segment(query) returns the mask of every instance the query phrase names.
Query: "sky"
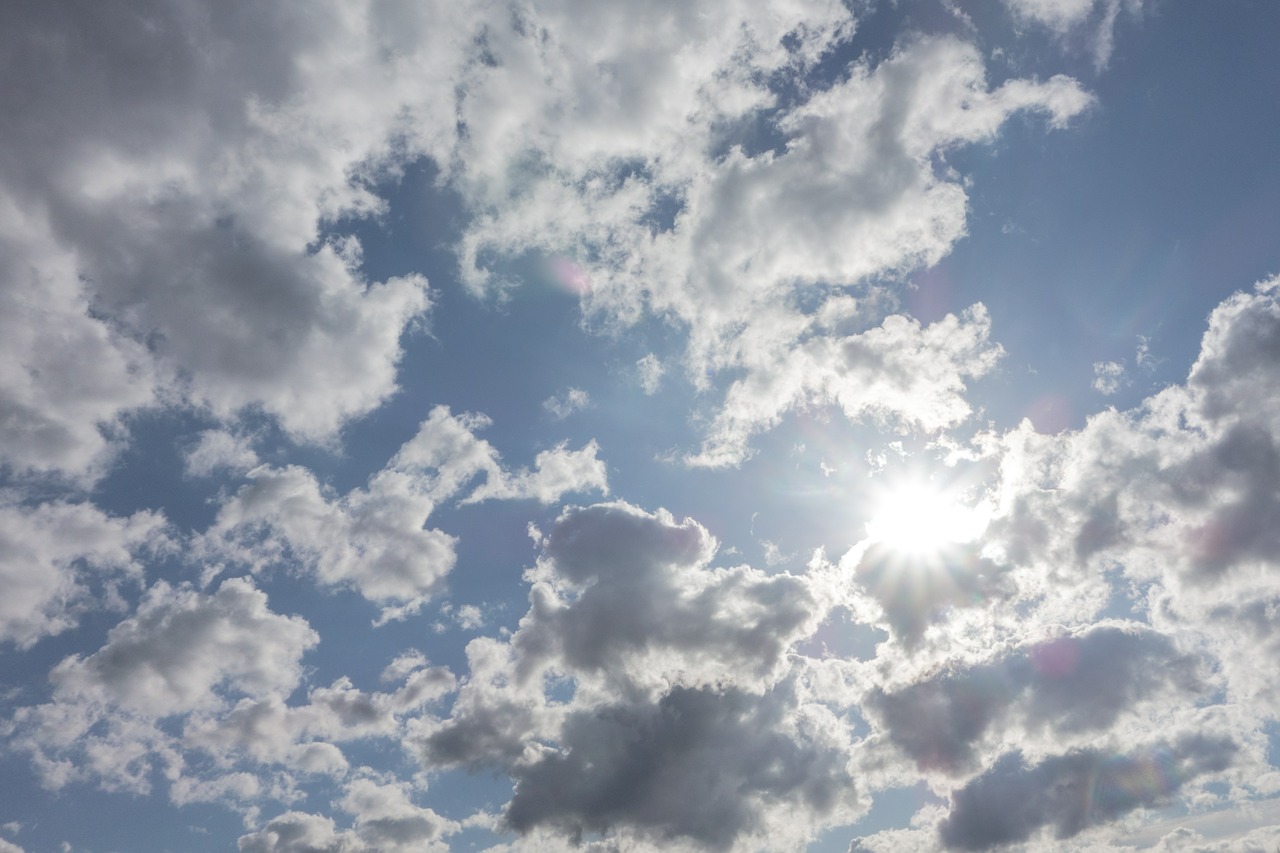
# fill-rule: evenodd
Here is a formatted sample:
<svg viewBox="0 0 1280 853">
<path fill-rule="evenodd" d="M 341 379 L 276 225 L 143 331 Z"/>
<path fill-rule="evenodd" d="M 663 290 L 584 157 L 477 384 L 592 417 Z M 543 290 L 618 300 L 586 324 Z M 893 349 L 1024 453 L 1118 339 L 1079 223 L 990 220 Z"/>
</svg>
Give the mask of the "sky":
<svg viewBox="0 0 1280 853">
<path fill-rule="evenodd" d="M 0 853 L 527 851 L 1193 851 L 1273 853 L 1280 845 L 1280 358 L 1279 4 L 1262 0 L 651 0 L 275 0 L 7 0 L 0 21 Z"/>
</svg>

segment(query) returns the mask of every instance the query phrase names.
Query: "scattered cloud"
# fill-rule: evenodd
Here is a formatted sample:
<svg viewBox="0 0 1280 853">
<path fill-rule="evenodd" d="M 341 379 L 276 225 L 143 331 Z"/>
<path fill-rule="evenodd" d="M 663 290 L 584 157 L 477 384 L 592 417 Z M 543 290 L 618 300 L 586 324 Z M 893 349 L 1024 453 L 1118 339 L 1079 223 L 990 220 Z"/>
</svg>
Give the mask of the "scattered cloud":
<svg viewBox="0 0 1280 853">
<path fill-rule="evenodd" d="M 542 405 L 544 410 L 555 420 L 563 420 L 573 413 L 588 407 L 590 403 L 590 398 L 587 392 L 581 389 L 571 387 L 560 393 L 545 400 Z"/>
<path fill-rule="evenodd" d="M 1124 365 L 1118 362 L 1109 361 L 1107 362 L 1094 362 L 1093 369 L 1095 377 L 1092 386 L 1099 393 L 1107 396 L 1114 395 L 1125 382 L 1124 378 L 1125 370 Z"/>
</svg>

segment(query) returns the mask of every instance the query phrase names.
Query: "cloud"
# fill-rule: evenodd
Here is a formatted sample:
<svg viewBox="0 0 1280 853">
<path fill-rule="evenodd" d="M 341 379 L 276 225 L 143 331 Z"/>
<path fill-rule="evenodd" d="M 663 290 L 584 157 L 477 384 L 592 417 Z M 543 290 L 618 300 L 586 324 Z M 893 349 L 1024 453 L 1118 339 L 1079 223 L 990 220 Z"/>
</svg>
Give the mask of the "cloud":
<svg viewBox="0 0 1280 853">
<path fill-rule="evenodd" d="M 128 517 L 111 517 L 89 503 L 50 502 L 30 507 L 10 502 L 0 495 L 0 584 L 6 592 L 0 599 L 0 642 L 11 642 L 24 649 L 42 638 L 61 632 L 77 624 L 80 613 L 94 606 L 94 590 L 108 589 L 123 578 L 137 577 L 141 571 L 141 552 L 149 548 L 163 548 L 165 537 L 163 516 L 143 511 Z"/>
<path fill-rule="evenodd" d="M 238 849 L 247 853 L 406 853 L 413 851 L 442 853 L 450 848 L 443 839 L 459 830 L 459 825 L 442 817 L 430 809 L 414 805 L 405 786 L 393 783 L 382 783 L 369 778 L 357 778 L 347 783 L 343 797 L 336 804 L 343 811 L 354 816 L 353 829 L 339 830 L 333 818 L 291 810 L 272 819 L 261 830 L 239 837 Z"/>
<path fill-rule="evenodd" d="M 394 390 L 401 335 L 430 308 L 426 281 L 415 275 L 370 282 L 361 272 L 358 241 L 328 236 L 327 228 L 344 217 L 369 217 L 385 205 L 369 188 L 425 152 L 446 150 L 454 131 L 451 74 L 462 62 L 470 25 L 460 13 L 426 14 L 411 4 L 359 2 L 265 7 L 235 1 L 214 12 L 155 0 L 137 8 L 87 3 L 73 15 L 25 1 L 12 9 L 1 49 L 23 73 L 3 96 L 9 131 L 0 171 L 5 262 L 0 267 L 5 372 L 0 373 L 0 423 L 4 461 L 16 468 L 95 477 L 118 436 L 122 415 L 158 400 L 188 400 L 226 418 L 253 406 L 273 415 L 294 438 L 329 440 L 346 421 L 378 407 Z"/>
<path fill-rule="evenodd" d="M 760 697 L 734 690 L 676 687 L 654 704 L 614 704 L 570 715 L 560 737 L 561 749 L 515 771 L 516 789 L 504 813 L 505 824 L 522 833 L 540 825 L 552 825 L 572 838 L 629 826 L 659 844 L 671 840 L 691 840 L 704 849 L 728 850 L 740 837 L 753 835 L 781 811 L 789 822 L 805 826 L 831 812 L 841 800 L 853 797 L 852 784 L 841 750 L 823 742 L 821 735 L 784 725 L 789 705 L 785 692 Z"/>
<path fill-rule="evenodd" d="M 586 408 L 590 403 L 590 398 L 587 392 L 578 388 L 571 387 L 559 394 L 551 397 L 544 401 L 542 405 L 544 410 L 555 420 L 563 420 L 576 411 Z"/>
<path fill-rule="evenodd" d="M 648 353 L 636 362 L 636 369 L 641 387 L 645 394 L 651 396 L 659 390 L 663 376 L 666 368 L 654 353 Z"/>
<path fill-rule="evenodd" d="M 320 639 L 302 618 L 279 615 L 267 609 L 267 596 L 246 579 L 236 578 L 225 580 L 214 593 L 203 593 L 159 581 L 147 593 L 134 614 L 112 629 L 104 646 L 92 655 L 66 657 L 49 675 L 59 699 L 82 699 L 122 707 L 146 716 L 161 717 L 180 712 L 217 706 L 222 700 L 215 688 L 256 697 L 288 694 L 301 678 L 300 657 Z"/>
<path fill-rule="evenodd" d="M 1158 805 L 1189 781 L 1229 767 L 1237 746 L 1229 739 L 1190 734 L 1172 742 L 1160 742 L 1125 753 L 1111 754 L 1096 750 L 1082 750 L 1050 757 L 1030 767 L 1018 752 L 1005 754 L 992 768 L 953 794 L 951 812 L 940 825 L 941 841 L 950 849 L 983 850 L 1029 839 L 1043 827 L 1052 827 L 1056 839 L 1072 838 L 1093 824 L 1111 821 L 1137 808 Z"/>
<path fill-rule="evenodd" d="M 915 682 L 893 693 L 876 686 L 865 699 L 865 707 L 874 712 L 892 742 L 914 760 L 920 770 L 959 774 L 973 770 L 981 755 L 979 747 L 991 744 L 1024 744 L 1046 726 L 1057 746 L 1077 734 L 1108 731 L 1119 718 L 1144 702 L 1189 699 L 1204 692 L 1195 659 L 1178 651 L 1169 637 L 1136 624 L 1101 624 L 1080 632 L 1025 646 L 989 663 L 948 670 Z"/>
<path fill-rule="evenodd" d="M 956 424 L 972 412 L 964 396 L 965 380 L 986 374 L 1003 352 L 999 346 L 989 342 L 989 319 L 984 306 L 976 305 L 959 316 L 951 315 L 926 327 L 904 315 L 891 315 L 876 327 L 849 337 L 814 336 L 779 357 L 769 346 L 751 346 L 750 333 L 744 333 L 744 345 L 761 356 L 749 358 L 747 376 L 731 384 L 700 453 L 689 460 L 695 464 L 714 466 L 739 463 L 749 454 L 748 437 L 777 424 L 785 412 L 795 408 L 836 404 L 852 422 L 871 418 L 890 429 L 936 431 Z"/>
<path fill-rule="evenodd" d="M 848 767 L 851 746 L 848 725 L 797 687 L 791 648 L 815 630 L 836 597 L 836 569 L 815 558 L 806 575 L 768 574 L 748 567 L 710 568 L 717 544 L 701 524 L 619 502 L 566 509 L 539 541 L 543 556 L 529 573 L 531 607 L 508 642 L 482 638 L 468 644 L 469 673 L 445 721 L 423 719 L 410 726 L 409 740 L 418 746 L 428 767 L 498 768 L 515 779 L 516 789 L 502 819 L 523 836 L 545 833 L 577 840 L 597 832 L 622 844 L 748 849 L 801 846 L 823 824 L 843 820 L 860 808 Z"/>
<path fill-rule="evenodd" d="M 905 427 L 950 425 L 969 412 L 957 395 L 966 377 L 985 373 L 998 349 L 985 345 L 985 313 L 979 306 L 922 334 L 903 318 L 888 319 L 874 298 L 846 313 L 866 336 L 832 335 L 796 305 L 847 304 L 840 288 L 859 287 L 938 261 L 965 232 L 966 195 L 958 176 L 935 165 L 950 149 L 991 140 L 1009 117 L 1023 110 L 1045 114 L 1052 126 L 1061 126 L 1092 103 L 1080 86 L 1064 76 L 1041 82 L 1013 79 L 991 90 L 977 49 L 954 38 L 922 38 L 902 44 L 880 65 L 857 64 L 846 78 L 784 110 L 760 99 L 742 101 L 743 114 L 759 116 L 779 137 L 776 145 L 760 152 L 703 135 L 715 113 L 694 113 L 679 135 L 662 137 L 669 124 L 654 125 L 664 146 L 629 150 L 626 162 L 641 165 L 610 181 L 619 161 L 596 156 L 579 159 L 559 127 L 530 131 L 523 113 L 502 112 L 522 134 L 523 184 L 472 222 L 463 238 L 464 273 L 481 289 L 494 275 L 479 260 L 536 251 L 577 256 L 593 284 L 585 303 L 591 316 L 622 324 L 635 323 L 647 310 L 687 327 L 686 367 L 699 388 L 724 372 L 745 369 L 746 377 L 734 382 L 696 463 L 735 464 L 744 457 L 743 442 L 795 406 L 837 403 L 854 418 L 872 415 Z M 902 387 L 907 374 L 876 371 L 874 358 L 941 346 L 933 385 Z M 950 366 L 961 355 L 941 338 L 976 334 L 984 338 L 964 362 Z M 699 77 L 675 77 L 667 103 L 684 104 Z M 654 227 L 655 209 L 669 203 L 677 209 L 668 227 Z M 537 55 L 520 55 L 536 68 L 556 47 Z M 875 350 L 862 358 L 859 341 Z M 865 399 L 859 388 L 874 379 Z M 884 319 L 883 329 L 865 331 Z"/>
<path fill-rule="evenodd" d="M 186 475 L 194 477 L 207 477 L 217 471 L 225 469 L 238 473 L 246 472 L 258 466 L 259 461 L 250 438 L 223 430 L 205 430 L 200 433 L 194 444 L 187 448 L 183 453 Z"/>
<path fill-rule="evenodd" d="M 1108 396 L 1115 394 L 1124 382 L 1124 366 L 1117 362 L 1109 361 L 1107 362 L 1095 362 L 1093 366 L 1095 377 L 1092 388 L 1102 394 Z"/>
<path fill-rule="evenodd" d="M 562 445 L 538 454 L 533 471 L 506 472 L 496 449 L 474 433 L 490 423 L 484 415 L 453 415 L 446 406 L 437 406 L 382 470 L 372 476 L 366 486 L 337 497 L 324 489 L 311 472 L 298 466 L 261 466 L 246 473 L 249 482 L 221 506 L 217 520 L 202 542 L 211 558 L 246 564 L 258 571 L 277 564 L 302 568 L 326 586 L 351 586 L 369 600 L 383 605 L 382 620 L 401 618 L 419 609 L 438 589 L 455 562 L 455 537 L 424 525 L 441 503 L 454 497 L 480 475 L 485 479 L 462 502 L 532 498 L 551 504 L 567 491 L 607 490 L 606 472 L 595 441 L 575 452 Z"/>
<path fill-rule="evenodd" d="M 1107 65 L 1114 48 L 1114 31 L 1117 19 L 1122 8 L 1135 16 L 1141 13 L 1143 0 L 1003 0 L 1017 21 L 1042 26 L 1061 38 L 1082 33 L 1099 70 Z"/>
<path fill-rule="evenodd" d="M 663 511 L 651 514 L 624 503 L 567 508 L 541 542 L 543 555 L 532 574 L 531 609 L 511 641 L 525 676 L 547 667 L 570 674 L 594 673 L 638 683 L 715 683 L 730 668 L 740 684 L 776 678 L 792 642 L 814 630 L 825 612 L 824 591 L 808 578 L 785 574 L 771 575 L 746 567 L 715 570 L 708 567 L 717 545 L 706 529 L 689 518 L 679 522 Z"/>
</svg>

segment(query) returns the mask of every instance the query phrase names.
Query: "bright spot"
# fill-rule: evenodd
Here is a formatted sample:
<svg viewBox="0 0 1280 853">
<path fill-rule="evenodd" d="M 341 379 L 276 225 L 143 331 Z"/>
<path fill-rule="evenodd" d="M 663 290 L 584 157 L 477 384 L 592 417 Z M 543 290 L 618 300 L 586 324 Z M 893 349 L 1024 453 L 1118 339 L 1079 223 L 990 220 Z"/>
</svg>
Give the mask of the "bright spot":
<svg viewBox="0 0 1280 853">
<path fill-rule="evenodd" d="M 990 512 L 986 505 L 966 506 L 958 497 L 930 483 L 913 482 L 901 484 L 889 490 L 877 501 L 874 518 L 865 525 L 869 538 L 900 554 L 920 556 L 935 553 L 950 545 L 972 541 L 982 534 L 989 520 Z"/>
</svg>

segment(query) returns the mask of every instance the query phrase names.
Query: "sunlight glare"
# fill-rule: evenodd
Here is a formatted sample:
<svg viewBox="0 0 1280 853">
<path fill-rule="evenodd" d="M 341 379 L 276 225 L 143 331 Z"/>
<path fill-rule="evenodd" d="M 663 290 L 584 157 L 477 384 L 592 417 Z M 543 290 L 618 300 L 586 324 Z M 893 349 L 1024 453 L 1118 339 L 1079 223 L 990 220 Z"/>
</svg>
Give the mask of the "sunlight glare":
<svg viewBox="0 0 1280 853">
<path fill-rule="evenodd" d="M 865 525 L 869 539 L 904 555 L 923 555 L 935 553 L 950 545 L 973 541 L 984 531 L 989 520 L 989 510 L 982 504 L 971 507 L 964 504 L 955 496 L 930 483 L 913 482 L 899 485 L 887 492 L 877 503 L 875 516 Z"/>
</svg>

